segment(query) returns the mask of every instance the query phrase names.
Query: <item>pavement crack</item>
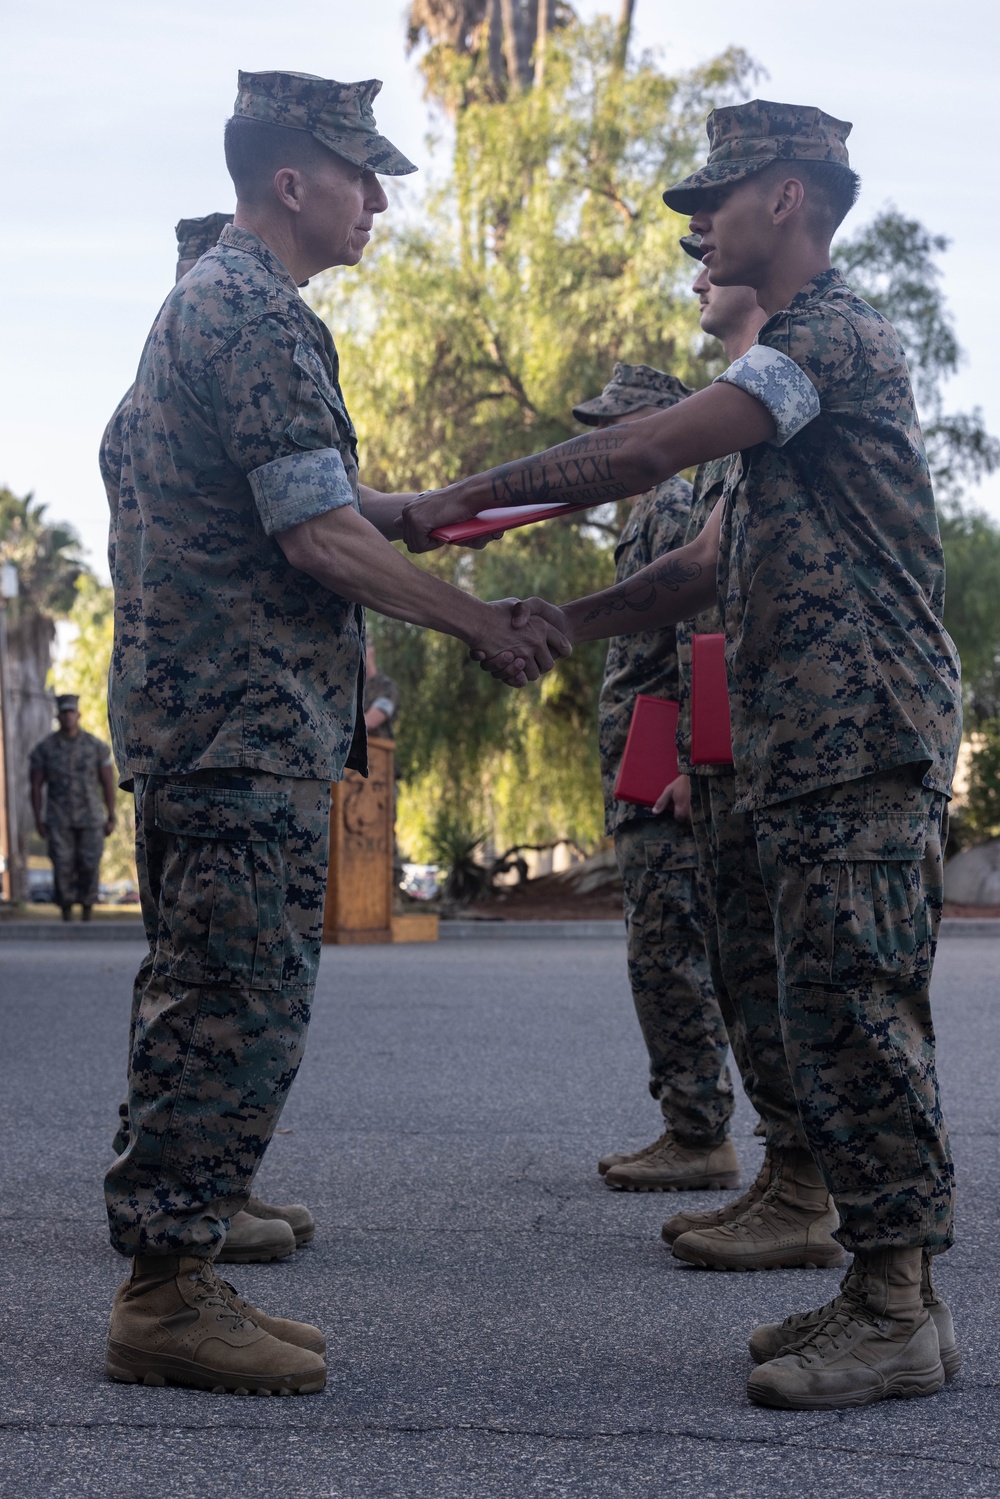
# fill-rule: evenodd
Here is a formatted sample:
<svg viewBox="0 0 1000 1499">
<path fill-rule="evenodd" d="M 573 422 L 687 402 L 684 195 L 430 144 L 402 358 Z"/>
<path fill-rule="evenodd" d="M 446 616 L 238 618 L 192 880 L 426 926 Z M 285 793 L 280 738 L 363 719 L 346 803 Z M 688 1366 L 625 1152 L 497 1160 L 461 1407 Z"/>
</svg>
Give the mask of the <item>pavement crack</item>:
<svg viewBox="0 0 1000 1499">
<path fill-rule="evenodd" d="M 584 1445 L 593 1442 L 687 1440 L 721 1448 L 770 1448 L 863 1458 L 916 1461 L 928 1469 L 944 1472 L 969 1468 L 1000 1472 L 1000 1460 L 944 1455 L 929 1456 L 925 1450 L 911 1451 L 903 1447 L 865 1446 L 846 1442 L 803 1440 L 799 1436 L 708 1433 L 686 1426 L 623 1426 L 583 1430 L 485 1422 L 321 1422 L 283 1422 L 281 1426 L 225 1422 L 129 1421 L 7 1421 L 0 1421 L 0 1432 L 38 1435 L 48 1432 L 160 1433 L 261 1432 L 276 1440 L 280 1435 L 381 1437 L 386 1436 L 481 1436 Z M 853 1411 L 832 1413 L 844 1417 L 858 1415 Z"/>
</svg>

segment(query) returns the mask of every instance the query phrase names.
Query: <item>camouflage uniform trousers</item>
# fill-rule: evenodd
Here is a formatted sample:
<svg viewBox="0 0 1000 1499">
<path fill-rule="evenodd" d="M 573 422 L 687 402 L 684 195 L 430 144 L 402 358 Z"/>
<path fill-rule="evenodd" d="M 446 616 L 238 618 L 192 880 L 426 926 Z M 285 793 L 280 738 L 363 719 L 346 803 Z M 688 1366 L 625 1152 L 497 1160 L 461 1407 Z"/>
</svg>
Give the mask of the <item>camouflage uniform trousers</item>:
<svg viewBox="0 0 1000 1499">
<path fill-rule="evenodd" d="M 736 798 L 734 773 L 725 771 L 711 775 L 692 774 L 692 822 L 702 878 L 706 945 L 713 984 L 746 1095 L 760 1117 L 768 1144 L 777 1149 L 807 1149 L 781 1034 L 773 916 L 761 876 L 753 817 L 733 810 Z"/>
<path fill-rule="evenodd" d="M 658 1100 L 667 1126 L 681 1141 L 718 1143 L 725 1138 L 734 1106 L 733 1088 L 727 1064 L 728 1042 L 708 967 L 697 887 L 697 853 L 691 833 L 672 819 L 636 819 L 615 830 L 615 850 L 623 882 L 629 977 L 637 1015 L 650 1059 L 650 1093 Z"/>
<path fill-rule="evenodd" d="M 211 1258 L 224 1239 L 228 1220 L 244 1206 L 301 1060 L 320 955 L 329 843 L 329 782 L 241 770 L 218 770 L 183 776 L 135 777 L 137 867 L 149 950 L 135 981 L 124 1150 L 107 1173 L 105 1191 L 112 1243 L 123 1255 L 182 1252 Z"/>
<path fill-rule="evenodd" d="M 929 989 L 943 900 L 943 842 L 946 831 L 946 798 L 921 786 L 918 771 L 902 767 L 817 791 L 753 812 L 761 874 L 775 922 L 780 1023 L 791 1079 L 809 1148 L 824 1174 L 842 1220 L 838 1238 L 852 1251 L 891 1246 L 921 1246 L 938 1251 L 951 1245 L 954 1173 L 939 1097 Z"/>
<path fill-rule="evenodd" d="M 90 907 L 97 902 L 99 895 L 99 872 L 104 844 L 104 831 L 101 825 L 82 827 L 68 827 L 49 824 L 47 832 L 48 853 L 52 863 L 56 904 L 65 907 L 77 903 Z"/>
</svg>

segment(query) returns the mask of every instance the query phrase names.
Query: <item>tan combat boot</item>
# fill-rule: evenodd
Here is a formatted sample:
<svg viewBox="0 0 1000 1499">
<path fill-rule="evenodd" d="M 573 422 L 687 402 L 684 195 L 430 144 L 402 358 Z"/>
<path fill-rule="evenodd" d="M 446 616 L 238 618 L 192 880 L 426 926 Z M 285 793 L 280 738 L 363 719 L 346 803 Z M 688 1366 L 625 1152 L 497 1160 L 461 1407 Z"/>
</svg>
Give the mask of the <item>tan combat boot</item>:
<svg viewBox="0 0 1000 1499">
<path fill-rule="evenodd" d="M 609 1168 L 604 1177 L 605 1183 L 612 1189 L 630 1191 L 728 1190 L 739 1185 L 739 1165 L 732 1142 L 728 1137 L 719 1145 L 686 1145 L 667 1132 L 654 1147 L 646 1150 L 635 1159 Z"/>
<path fill-rule="evenodd" d="M 315 1325 L 267 1315 L 246 1301 L 229 1282 L 220 1281 L 226 1292 L 229 1301 L 240 1314 L 253 1321 L 266 1332 L 280 1341 L 324 1355 L 326 1351 L 326 1340 L 324 1334 Z"/>
<path fill-rule="evenodd" d="M 690 1231 L 720 1226 L 731 1222 L 740 1217 L 762 1197 L 770 1182 L 772 1173 L 772 1153 L 769 1147 L 765 1149 L 764 1160 L 756 1178 L 745 1193 L 719 1209 L 700 1212 L 686 1211 L 676 1214 L 664 1222 L 661 1229 L 661 1238 L 670 1246 L 682 1235 Z"/>
<path fill-rule="evenodd" d="M 188 1256 L 142 1256 L 134 1259 L 132 1274 L 117 1293 L 112 1312 L 107 1350 L 106 1373 L 114 1380 L 160 1387 L 170 1382 L 220 1393 L 303 1394 L 320 1391 L 326 1383 L 325 1362 L 317 1352 L 278 1339 L 260 1324 L 266 1320 L 276 1327 L 280 1321 L 262 1318 L 218 1279 L 210 1261 Z M 299 1324 L 304 1333 L 317 1334 L 318 1330 Z"/>
<path fill-rule="evenodd" d="M 612 1167 L 638 1161 L 646 1155 L 661 1148 L 666 1140 L 670 1138 L 670 1131 L 666 1130 L 655 1141 L 636 1152 L 627 1153 L 619 1152 L 608 1153 L 600 1158 L 598 1162 L 598 1172 L 603 1178 Z"/>
<path fill-rule="evenodd" d="M 922 1251 L 918 1248 L 891 1248 L 857 1254 L 839 1305 L 792 1348 L 754 1370 L 748 1381 L 748 1397 L 755 1404 L 786 1409 L 818 1410 L 857 1407 L 890 1398 L 913 1398 L 935 1394 L 945 1383 L 936 1326 L 921 1298 Z"/>
<path fill-rule="evenodd" d="M 771 1180 L 762 1195 L 741 1216 L 719 1226 L 687 1231 L 674 1241 L 671 1252 L 678 1258 L 701 1267 L 724 1270 L 751 1270 L 781 1268 L 827 1268 L 842 1265 L 846 1254 L 831 1236 L 839 1225 L 838 1215 L 818 1169 L 806 1151 L 772 1152 Z"/>
<path fill-rule="evenodd" d="M 794 1346 L 840 1309 L 855 1272 L 853 1264 L 841 1283 L 841 1294 L 820 1308 L 789 1316 L 781 1324 L 762 1324 L 755 1329 L 749 1341 L 749 1350 L 755 1364 L 762 1364 L 777 1357 Z M 946 1379 L 953 1379 L 960 1369 L 963 1357 L 958 1349 L 951 1311 L 938 1297 L 932 1283 L 930 1255 L 924 1250 L 922 1257 L 921 1299 L 936 1327 L 942 1364 Z"/>
<path fill-rule="evenodd" d="M 294 1232 L 287 1222 L 279 1218 L 267 1219 L 255 1216 L 244 1210 L 232 1216 L 226 1239 L 216 1258 L 219 1263 L 264 1263 L 283 1259 L 292 1254 L 297 1247 Z"/>
<path fill-rule="evenodd" d="M 265 1203 L 258 1197 L 252 1195 L 246 1205 L 245 1213 L 254 1218 L 267 1221 L 282 1220 L 290 1226 L 294 1235 L 296 1247 L 313 1241 L 315 1233 L 315 1223 L 312 1215 L 307 1207 L 301 1204 L 291 1204 L 278 1206 Z"/>
</svg>

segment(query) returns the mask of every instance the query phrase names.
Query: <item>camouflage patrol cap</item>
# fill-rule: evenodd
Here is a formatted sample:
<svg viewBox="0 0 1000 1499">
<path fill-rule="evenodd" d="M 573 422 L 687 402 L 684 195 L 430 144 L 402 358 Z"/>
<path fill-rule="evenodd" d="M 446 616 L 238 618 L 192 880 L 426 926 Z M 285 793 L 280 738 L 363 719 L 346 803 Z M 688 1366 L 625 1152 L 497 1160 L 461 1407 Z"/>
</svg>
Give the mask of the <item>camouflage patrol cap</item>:
<svg viewBox="0 0 1000 1499">
<path fill-rule="evenodd" d="M 196 260 L 216 245 L 224 227 L 233 222 L 233 213 L 214 213 L 203 217 L 183 219 L 178 222 L 175 229 L 179 260 Z"/>
<path fill-rule="evenodd" d="M 611 379 L 600 395 L 573 408 L 572 415 L 579 421 L 588 425 L 596 425 L 601 418 L 624 415 L 647 406 L 668 408 L 694 392 L 674 376 L 646 365 L 632 365 L 616 362 Z"/>
<path fill-rule="evenodd" d="M 405 175 L 418 169 L 377 130 L 371 102 L 383 87 L 380 80 L 372 79 L 346 84 L 309 74 L 290 72 L 267 72 L 249 73 L 240 71 L 234 115 L 288 128 L 307 131 L 322 144 L 356 166 L 384 175 Z"/>
<path fill-rule="evenodd" d="M 686 254 L 700 262 L 702 258 L 702 236 L 698 234 L 689 234 L 679 237 L 679 243 Z"/>
<path fill-rule="evenodd" d="M 79 696 L 76 694 L 61 694 L 56 697 L 56 709 L 57 713 L 61 713 L 65 711 L 77 711 L 79 707 Z"/>
<path fill-rule="evenodd" d="M 682 214 L 696 212 L 700 195 L 716 187 L 736 183 L 778 160 L 829 161 L 850 166 L 846 140 L 853 126 L 816 108 L 756 100 L 745 104 L 718 108 L 710 114 L 706 126 L 710 150 L 706 165 L 662 194 L 667 206 Z"/>
</svg>

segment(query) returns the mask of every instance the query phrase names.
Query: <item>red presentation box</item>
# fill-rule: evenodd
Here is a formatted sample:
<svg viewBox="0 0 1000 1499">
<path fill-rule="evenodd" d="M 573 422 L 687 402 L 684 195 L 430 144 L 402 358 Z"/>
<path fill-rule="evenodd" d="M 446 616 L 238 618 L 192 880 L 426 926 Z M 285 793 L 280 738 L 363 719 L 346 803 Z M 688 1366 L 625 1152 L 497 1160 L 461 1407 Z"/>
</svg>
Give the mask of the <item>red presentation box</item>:
<svg viewBox="0 0 1000 1499">
<path fill-rule="evenodd" d="M 725 636 L 721 634 L 695 634 L 692 639 L 691 740 L 691 765 L 733 764 L 730 711 L 725 662 Z"/>
<path fill-rule="evenodd" d="M 484 536 L 563 516 L 594 507 L 594 501 L 581 504 L 561 503 L 547 505 L 500 507 L 488 509 L 469 519 L 436 528 L 431 534 L 435 540 L 455 544 L 477 539 Z"/>
<path fill-rule="evenodd" d="M 679 774 L 676 741 L 679 706 L 676 701 L 640 694 L 636 698 L 626 743 L 614 791 L 615 799 L 649 807 L 653 806 L 662 792 Z"/>
</svg>

